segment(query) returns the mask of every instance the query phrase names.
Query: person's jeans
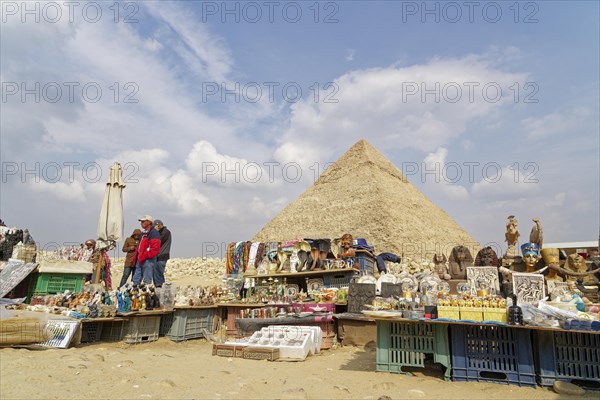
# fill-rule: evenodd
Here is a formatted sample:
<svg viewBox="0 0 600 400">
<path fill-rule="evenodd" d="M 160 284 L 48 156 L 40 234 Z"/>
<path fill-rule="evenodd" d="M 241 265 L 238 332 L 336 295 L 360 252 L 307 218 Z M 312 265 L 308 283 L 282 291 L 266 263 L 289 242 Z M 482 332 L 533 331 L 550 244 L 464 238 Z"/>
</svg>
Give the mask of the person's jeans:
<svg viewBox="0 0 600 400">
<path fill-rule="evenodd" d="M 157 261 L 156 257 L 146 260 L 141 264 L 137 261 L 135 270 L 132 281 L 134 284 L 139 285 L 143 280 L 145 284 L 152 284 L 154 267 Z"/>
<path fill-rule="evenodd" d="M 376 258 L 378 272 L 380 273 L 384 272 L 385 273 L 387 272 L 386 268 L 385 263 L 384 261 L 388 261 L 396 263 L 400 263 L 401 259 L 400 257 L 392 253 L 380 253 Z"/>
<path fill-rule="evenodd" d="M 129 278 L 129 276 L 134 274 L 135 268 L 135 267 L 131 266 L 133 267 L 124 267 L 123 273 L 119 286 L 119 288 L 124 286 Z M 133 280 L 133 275 L 132 278 Z"/>
<path fill-rule="evenodd" d="M 159 287 L 163 285 L 165 281 L 164 274 L 167 262 L 168 261 L 157 261 L 154 268 L 153 274 L 153 278 L 155 287 Z"/>
</svg>

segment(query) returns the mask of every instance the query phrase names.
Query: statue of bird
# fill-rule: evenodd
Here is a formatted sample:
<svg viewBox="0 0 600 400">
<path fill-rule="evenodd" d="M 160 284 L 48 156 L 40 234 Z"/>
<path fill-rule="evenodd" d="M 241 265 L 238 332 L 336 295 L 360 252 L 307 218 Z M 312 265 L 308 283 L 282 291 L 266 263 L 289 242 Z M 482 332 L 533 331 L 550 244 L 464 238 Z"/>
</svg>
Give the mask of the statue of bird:
<svg viewBox="0 0 600 400">
<path fill-rule="evenodd" d="M 543 232 L 541 223 L 539 218 L 533 218 L 534 225 L 532 228 L 530 235 L 530 240 L 529 238 L 530 243 L 535 243 L 538 245 L 540 249 L 542 248 L 543 240 Z"/>
</svg>

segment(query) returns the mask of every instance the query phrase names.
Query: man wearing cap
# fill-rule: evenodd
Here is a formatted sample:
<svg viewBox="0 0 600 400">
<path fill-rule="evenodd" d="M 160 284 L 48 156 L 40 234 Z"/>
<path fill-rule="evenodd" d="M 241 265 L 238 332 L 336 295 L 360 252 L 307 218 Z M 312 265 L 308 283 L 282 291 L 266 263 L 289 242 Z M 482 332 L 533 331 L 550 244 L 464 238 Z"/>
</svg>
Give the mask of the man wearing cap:
<svg viewBox="0 0 600 400">
<path fill-rule="evenodd" d="M 133 274 L 135 270 L 134 255 L 142 233 L 140 229 L 135 229 L 130 237 L 126 239 L 123 246 L 122 251 L 127 253 L 125 258 L 123 274 L 122 278 L 120 282 L 119 287 L 121 287 L 125 285 L 130 275 L 134 275 Z"/>
<path fill-rule="evenodd" d="M 160 235 L 161 244 L 159 253 L 157 257 L 157 263 L 156 263 L 153 275 L 154 283 L 155 287 L 161 287 L 165 281 L 164 274 L 167 262 L 170 257 L 171 237 L 171 233 L 163 223 L 161 220 L 158 219 L 154 221 L 154 225 L 156 229 Z"/>
<path fill-rule="evenodd" d="M 157 256 L 160 250 L 160 235 L 157 230 L 153 228 L 153 218 L 148 215 L 144 215 L 139 219 L 142 229 L 142 234 L 141 239 L 135 251 L 134 256 L 135 269 L 132 281 L 134 284 L 139 285 L 143 281 L 147 284 L 151 284 L 153 279 L 153 272 L 155 267 Z"/>
</svg>

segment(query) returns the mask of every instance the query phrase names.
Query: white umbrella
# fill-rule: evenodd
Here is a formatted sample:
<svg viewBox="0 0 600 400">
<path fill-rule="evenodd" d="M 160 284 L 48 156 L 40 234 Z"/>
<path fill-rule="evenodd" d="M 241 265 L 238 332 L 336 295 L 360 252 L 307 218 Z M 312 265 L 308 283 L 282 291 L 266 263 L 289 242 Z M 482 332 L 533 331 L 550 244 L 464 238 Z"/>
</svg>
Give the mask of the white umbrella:
<svg viewBox="0 0 600 400">
<path fill-rule="evenodd" d="M 111 242 L 117 241 L 123 237 L 124 222 L 123 203 L 122 193 L 125 186 L 122 175 L 122 169 L 120 163 L 114 163 L 111 167 L 108 181 L 106 187 L 98 224 L 97 235 L 99 240 Z"/>
</svg>

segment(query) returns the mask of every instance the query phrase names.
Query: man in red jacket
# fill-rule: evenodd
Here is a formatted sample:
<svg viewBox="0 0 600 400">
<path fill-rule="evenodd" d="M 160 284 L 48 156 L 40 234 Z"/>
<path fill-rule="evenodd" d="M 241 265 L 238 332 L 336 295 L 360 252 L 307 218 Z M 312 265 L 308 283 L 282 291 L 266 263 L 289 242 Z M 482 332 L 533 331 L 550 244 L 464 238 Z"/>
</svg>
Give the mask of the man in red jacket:
<svg viewBox="0 0 600 400">
<path fill-rule="evenodd" d="M 143 281 L 147 284 L 151 284 L 153 280 L 153 273 L 157 259 L 161 244 L 159 232 L 153 227 L 153 218 L 148 215 L 144 215 L 139 219 L 142 229 L 142 236 L 136 249 L 134 255 L 134 260 L 136 267 L 134 275 L 132 280 L 133 284 L 139 285 Z"/>
</svg>

